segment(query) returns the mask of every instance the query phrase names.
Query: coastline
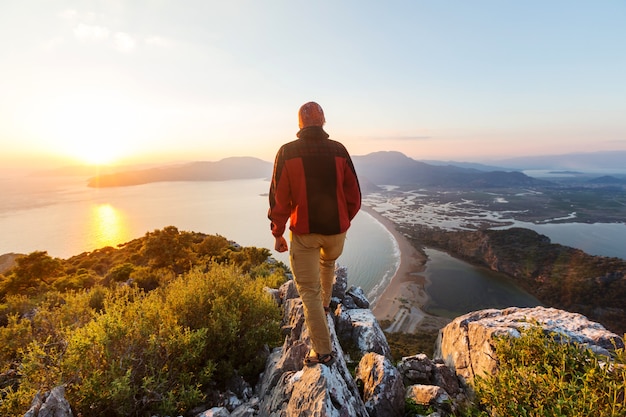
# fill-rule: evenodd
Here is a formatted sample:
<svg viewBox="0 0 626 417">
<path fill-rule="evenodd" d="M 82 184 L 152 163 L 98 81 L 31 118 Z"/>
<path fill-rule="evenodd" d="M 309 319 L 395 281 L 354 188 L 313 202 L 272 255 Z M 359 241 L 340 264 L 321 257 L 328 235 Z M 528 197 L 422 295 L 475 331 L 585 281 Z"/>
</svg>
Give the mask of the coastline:
<svg viewBox="0 0 626 417">
<path fill-rule="evenodd" d="M 394 223 L 368 206 L 362 206 L 362 210 L 367 212 L 385 227 L 395 240 L 399 249 L 399 264 L 397 269 L 386 286 L 373 302 L 371 308 L 374 315 L 380 323 L 390 324 L 383 329 L 388 332 L 416 333 L 417 329 L 432 330 L 437 330 L 445 325 L 449 320 L 427 314 L 422 309 L 430 299 L 426 290 L 429 282 L 424 274 L 427 257 L 424 253 L 417 250 L 396 228 Z"/>
</svg>

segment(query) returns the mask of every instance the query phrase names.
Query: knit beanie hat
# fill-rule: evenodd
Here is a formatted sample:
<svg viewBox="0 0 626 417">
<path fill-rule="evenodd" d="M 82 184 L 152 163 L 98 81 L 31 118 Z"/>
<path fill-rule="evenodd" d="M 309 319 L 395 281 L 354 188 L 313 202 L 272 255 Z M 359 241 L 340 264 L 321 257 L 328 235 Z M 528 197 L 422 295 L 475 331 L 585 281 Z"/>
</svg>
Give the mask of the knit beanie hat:
<svg viewBox="0 0 626 417">
<path fill-rule="evenodd" d="M 301 106 L 298 113 L 299 119 L 299 125 L 300 129 L 311 126 L 323 126 L 325 122 L 325 119 L 323 111 L 320 105 L 314 102 L 308 102 Z"/>
</svg>

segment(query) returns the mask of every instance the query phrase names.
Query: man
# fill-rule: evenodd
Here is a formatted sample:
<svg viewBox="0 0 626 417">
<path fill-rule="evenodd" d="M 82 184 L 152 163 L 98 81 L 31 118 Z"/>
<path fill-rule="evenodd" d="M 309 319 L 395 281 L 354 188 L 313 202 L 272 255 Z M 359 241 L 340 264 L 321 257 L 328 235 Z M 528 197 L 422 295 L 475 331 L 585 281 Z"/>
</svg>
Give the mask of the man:
<svg viewBox="0 0 626 417">
<path fill-rule="evenodd" d="M 271 230 L 275 240 L 275 251 L 286 252 L 289 246 L 283 236 L 288 218 L 290 222 L 290 263 L 296 285 L 303 302 L 305 319 L 311 338 L 311 349 L 304 361 L 306 365 L 329 364 L 334 360 L 326 314 L 329 309 L 334 277 L 335 261 L 342 253 L 347 230 L 361 206 L 361 194 L 358 179 L 350 155 L 342 144 L 329 138 L 323 127 L 325 120 L 322 108 L 316 102 L 309 102 L 300 107 L 298 139 L 283 145 L 276 156 L 269 196 L 270 207 L 268 216 L 271 221 Z"/>
</svg>

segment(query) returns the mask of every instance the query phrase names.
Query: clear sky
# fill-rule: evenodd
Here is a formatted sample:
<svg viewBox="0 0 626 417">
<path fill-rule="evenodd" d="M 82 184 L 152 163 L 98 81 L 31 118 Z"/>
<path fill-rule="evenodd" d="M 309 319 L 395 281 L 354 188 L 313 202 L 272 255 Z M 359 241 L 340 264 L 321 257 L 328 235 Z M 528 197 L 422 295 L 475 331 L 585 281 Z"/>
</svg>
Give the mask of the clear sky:
<svg viewBox="0 0 626 417">
<path fill-rule="evenodd" d="M 255 156 L 272 161 L 278 146 L 296 137 L 298 106 L 310 100 L 318 101 L 326 111 L 326 130 L 357 156 L 380 150 L 398 150 L 415 159 L 483 161 L 505 157 L 607 150 L 626 150 L 626 0 L 417 0 L 395 1 L 337 0 L 328 1 L 190 0 L 0 0 L 0 162 L 4 167 L 28 164 L 48 157 L 121 163 L 157 161 L 216 160 L 230 156 Z"/>
</svg>

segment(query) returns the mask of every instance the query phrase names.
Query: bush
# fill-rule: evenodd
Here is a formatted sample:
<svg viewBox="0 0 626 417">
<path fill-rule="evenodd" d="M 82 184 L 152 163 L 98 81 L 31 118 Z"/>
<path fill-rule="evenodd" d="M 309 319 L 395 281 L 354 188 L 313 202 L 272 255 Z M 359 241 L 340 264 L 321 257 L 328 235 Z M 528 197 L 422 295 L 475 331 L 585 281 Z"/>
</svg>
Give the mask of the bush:
<svg viewBox="0 0 626 417">
<path fill-rule="evenodd" d="M 94 286 L 99 279 L 99 277 L 92 271 L 80 267 L 74 274 L 64 276 L 59 278 L 54 281 L 53 286 L 57 291 L 66 291 L 86 289 Z"/>
<path fill-rule="evenodd" d="M 123 286 L 113 290 L 102 287 L 74 294 L 48 293 L 31 319 L 20 318 L 15 314 L 8 315 L 7 326 L 0 327 L 0 356 L 5 370 L 19 362 L 21 377 L 18 384 L 0 388 L 0 416 L 23 415 L 36 392 L 48 390 L 59 384 L 66 384 L 66 397 L 77 414 L 94 416 L 161 415 L 181 415 L 204 401 L 206 393 L 222 385 L 235 373 L 250 378 L 259 376 L 266 358 L 259 354 L 268 345 L 273 346 L 280 343 L 280 312 L 274 301 L 263 289 L 263 282 L 244 275 L 234 266 L 212 265 L 208 272 L 194 271 L 173 280 L 170 284 L 147 293 L 139 287 Z"/>
<path fill-rule="evenodd" d="M 112 267 L 109 271 L 105 278 L 107 283 L 116 283 L 128 281 L 132 272 L 134 271 L 135 267 L 130 263 L 123 263 Z"/>
<path fill-rule="evenodd" d="M 242 376 L 250 378 L 257 375 L 262 369 L 257 367 L 258 361 L 252 369 L 247 364 L 256 362 L 259 352 L 267 344 L 274 345 L 280 343 L 279 327 L 280 311 L 271 297 L 265 292 L 263 280 L 253 280 L 247 275 L 243 275 L 234 266 L 221 266 L 216 264 L 205 274 L 195 271 L 172 283 L 168 288 L 165 303 L 179 319 L 181 324 L 192 329 L 206 328 L 212 337 L 210 348 L 211 356 L 220 366 L 217 370 L 220 374 L 217 379 L 226 380 L 231 376 L 231 369 L 238 369 Z"/>
<path fill-rule="evenodd" d="M 476 380 L 476 397 L 480 408 L 474 415 L 493 416 L 598 416 L 616 417 L 626 415 L 626 355 L 623 349 L 617 350 L 612 358 L 603 358 L 596 355 L 588 348 L 572 343 L 561 343 L 554 335 L 545 335 L 539 327 L 525 330 L 520 338 L 503 338 L 497 341 L 496 348 L 499 370 L 495 376 L 485 376 Z"/>
</svg>

